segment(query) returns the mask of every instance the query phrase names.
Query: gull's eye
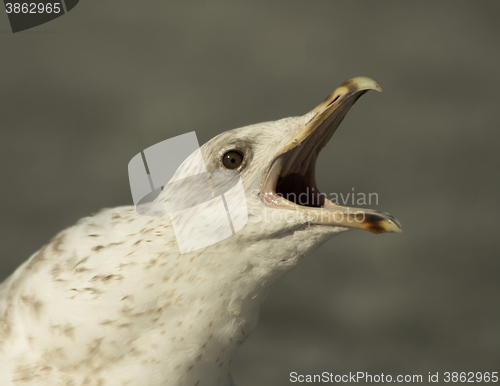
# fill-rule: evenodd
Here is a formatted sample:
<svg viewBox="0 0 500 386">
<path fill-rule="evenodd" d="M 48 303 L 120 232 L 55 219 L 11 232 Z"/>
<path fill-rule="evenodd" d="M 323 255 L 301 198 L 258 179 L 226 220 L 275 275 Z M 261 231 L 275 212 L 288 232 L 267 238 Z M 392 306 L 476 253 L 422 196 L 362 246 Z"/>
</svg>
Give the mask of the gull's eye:
<svg viewBox="0 0 500 386">
<path fill-rule="evenodd" d="M 242 163 L 244 158 L 244 154 L 242 151 L 238 150 L 230 150 L 223 155 L 222 159 L 222 163 L 225 168 L 230 169 L 237 169 Z"/>
</svg>

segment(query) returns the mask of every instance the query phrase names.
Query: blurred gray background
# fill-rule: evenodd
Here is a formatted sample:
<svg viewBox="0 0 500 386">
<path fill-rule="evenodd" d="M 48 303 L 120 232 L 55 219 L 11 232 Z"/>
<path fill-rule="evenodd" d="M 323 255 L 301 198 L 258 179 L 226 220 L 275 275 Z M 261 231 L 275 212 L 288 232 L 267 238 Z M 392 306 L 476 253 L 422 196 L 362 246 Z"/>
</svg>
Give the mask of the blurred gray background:
<svg viewBox="0 0 500 386">
<path fill-rule="evenodd" d="M 99 208 L 132 204 L 126 167 L 131 157 L 148 146 L 194 129 L 201 144 L 220 132 L 244 125 L 307 113 L 347 78 L 360 75 L 372 77 L 384 87 L 384 94 L 370 93 L 356 104 L 319 158 L 317 180 L 322 192 L 377 192 L 380 204 L 371 207 L 392 213 L 403 223 L 404 234 L 375 235 L 354 230 L 331 240 L 276 285 L 262 311 L 259 327 L 242 347 L 232 372 L 237 385 L 290 385 L 289 373 L 311 374 L 329 371 L 338 374 L 361 371 L 373 374 L 423 374 L 448 371 L 500 371 L 500 243 L 499 229 L 500 61 L 500 1 L 485 1 L 257 1 L 157 2 L 84 0 L 67 15 L 29 31 L 11 34 L 6 14 L 0 14 L 0 113 L 1 241 L 0 281 L 56 233 Z"/>
</svg>

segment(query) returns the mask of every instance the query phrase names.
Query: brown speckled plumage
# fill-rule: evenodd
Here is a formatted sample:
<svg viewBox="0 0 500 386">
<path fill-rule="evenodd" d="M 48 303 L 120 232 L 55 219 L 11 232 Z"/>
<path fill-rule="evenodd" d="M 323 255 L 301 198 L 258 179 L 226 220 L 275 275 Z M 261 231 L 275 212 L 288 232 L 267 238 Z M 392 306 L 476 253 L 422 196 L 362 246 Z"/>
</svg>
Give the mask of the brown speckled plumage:
<svg viewBox="0 0 500 386">
<path fill-rule="evenodd" d="M 248 213 L 248 224 L 233 236 L 210 246 L 184 254 L 180 252 L 169 216 L 149 217 L 138 214 L 133 206 L 106 209 L 59 233 L 13 273 L 0 287 L 0 385 L 97 385 L 230 386 L 229 370 L 236 351 L 255 327 L 262 304 L 271 285 L 325 241 L 348 228 L 337 224 L 311 225 L 312 208 L 291 209 L 264 200 L 270 173 L 280 160 L 283 168 L 298 172 L 307 170 L 340 121 L 321 120 L 322 115 L 337 105 L 340 118 L 353 103 L 356 91 L 367 90 L 360 85 L 374 86 L 364 78 L 354 78 L 358 83 L 337 90 L 347 90 L 341 99 L 330 96 L 322 105 L 304 116 L 255 125 L 222 133 L 203 146 L 201 150 L 207 170 L 222 168 L 220 156 L 233 147 L 244 151 L 245 159 L 239 171 L 244 186 Z M 378 212 L 373 219 L 380 226 L 391 224 L 392 218 Z M 308 139 L 315 133 L 311 125 L 324 132 L 312 142 Z M 282 160 L 281 155 L 290 156 L 289 164 Z M 189 169 L 189 158 L 182 167 Z M 293 164 L 293 155 L 301 161 Z"/>
</svg>

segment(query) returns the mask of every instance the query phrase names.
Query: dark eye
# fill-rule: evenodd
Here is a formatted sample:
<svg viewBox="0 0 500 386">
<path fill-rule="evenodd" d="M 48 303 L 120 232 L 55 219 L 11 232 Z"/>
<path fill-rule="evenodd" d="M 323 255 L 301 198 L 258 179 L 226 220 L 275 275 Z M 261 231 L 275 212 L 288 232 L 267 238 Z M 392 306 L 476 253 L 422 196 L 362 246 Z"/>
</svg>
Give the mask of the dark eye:
<svg viewBox="0 0 500 386">
<path fill-rule="evenodd" d="M 244 154 L 242 151 L 238 150 L 230 150 L 224 154 L 222 158 L 222 165 L 228 169 L 235 169 L 239 167 L 242 163 L 244 158 Z"/>
</svg>

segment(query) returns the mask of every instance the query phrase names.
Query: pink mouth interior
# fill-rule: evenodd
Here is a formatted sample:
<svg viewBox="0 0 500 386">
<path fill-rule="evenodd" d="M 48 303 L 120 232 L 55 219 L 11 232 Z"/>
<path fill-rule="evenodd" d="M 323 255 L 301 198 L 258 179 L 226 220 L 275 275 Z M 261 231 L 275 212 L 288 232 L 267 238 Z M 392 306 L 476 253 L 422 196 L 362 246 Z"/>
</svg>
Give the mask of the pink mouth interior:
<svg viewBox="0 0 500 386">
<path fill-rule="evenodd" d="M 317 123 L 317 127 L 299 144 L 291 150 L 279 156 L 271 167 L 262 189 L 261 196 L 266 203 L 273 206 L 288 206 L 292 203 L 310 208 L 331 208 L 335 206 L 327 199 L 325 195 L 320 193 L 316 185 L 315 174 L 316 159 L 320 151 L 326 144 L 334 133 L 353 104 L 365 92 L 361 92 L 356 96 L 341 101 L 336 98 L 327 108 L 334 103 L 342 103 L 337 109 L 326 116 L 316 115 L 326 113 L 317 113 L 309 122 L 319 118 L 324 120 Z"/>
<path fill-rule="evenodd" d="M 328 132 L 329 125 L 323 125 L 316 130 L 298 146 L 292 150 L 280 156 L 282 164 L 282 166 L 278 176 L 274 178 L 275 182 L 270 184 L 268 191 L 269 194 L 282 197 L 289 201 L 302 206 L 317 208 L 325 207 L 325 196 L 320 193 L 316 185 L 315 174 L 315 168 L 316 160 L 320 150 L 321 145 L 327 136 L 333 134 Z"/>
</svg>

